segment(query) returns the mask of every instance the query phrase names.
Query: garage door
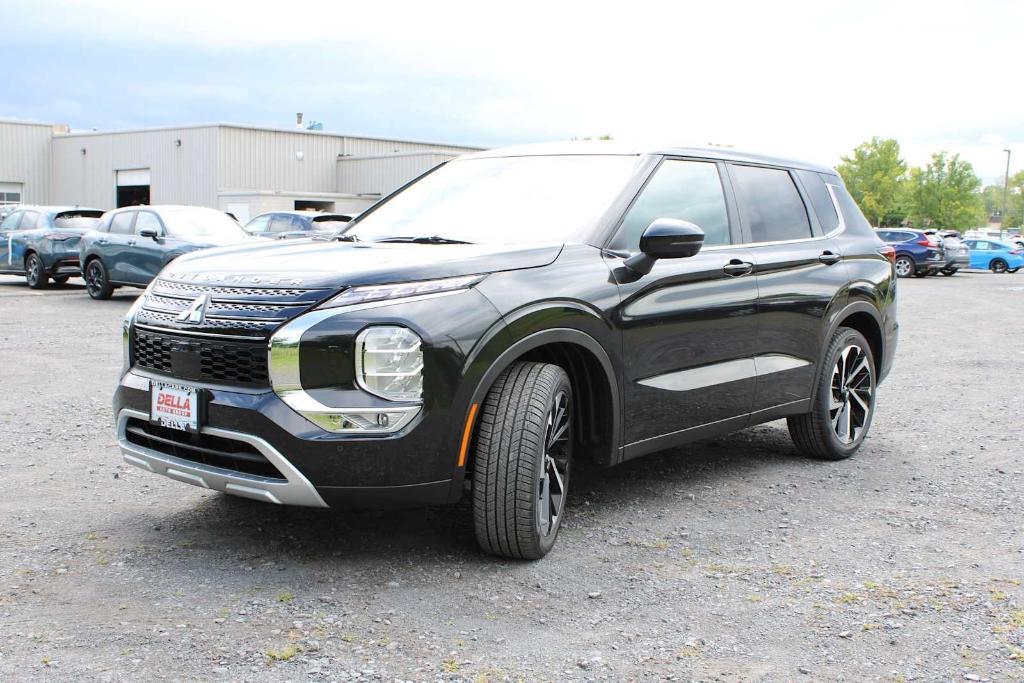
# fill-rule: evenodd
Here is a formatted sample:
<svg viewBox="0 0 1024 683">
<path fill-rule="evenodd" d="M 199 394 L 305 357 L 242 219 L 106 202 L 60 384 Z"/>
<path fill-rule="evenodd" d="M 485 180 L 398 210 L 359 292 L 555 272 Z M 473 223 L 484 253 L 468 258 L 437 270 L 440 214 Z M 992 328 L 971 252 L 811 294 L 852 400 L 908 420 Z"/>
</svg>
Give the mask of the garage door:
<svg viewBox="0 0 1024 683">
<path fill-rule="evenodd" d="M 117 195 L 116 199 L 118 208 L 126 206 L 145 205 L 150 203 L 150 169 L 116 170 Z"/>
</svg>

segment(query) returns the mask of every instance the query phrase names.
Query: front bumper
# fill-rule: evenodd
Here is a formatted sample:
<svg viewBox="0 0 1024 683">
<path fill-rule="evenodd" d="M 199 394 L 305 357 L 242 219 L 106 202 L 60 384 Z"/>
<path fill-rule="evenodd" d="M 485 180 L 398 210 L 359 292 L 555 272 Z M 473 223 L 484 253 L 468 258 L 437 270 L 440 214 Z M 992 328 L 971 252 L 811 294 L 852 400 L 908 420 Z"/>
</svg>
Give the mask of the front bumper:
<svg viewBox="0 0 1024 683">
<path fill-rule="evenodd" d="M 270 390 L 256 391 L 210 386 L 172 380 L 205 391 L 208 398 L 200 434 L 240 442 L 264 457 L 280 473 L 270 477 L 236 470 L 194 455 L 195 451 L 155 439 L 142 444 L 127 432 L 130 419 L 136 425 L 148 423 L 151 378 L 135 369 L 124 374 L 114 398 L 118 441 L 125 461 L 145 470 L 200 487 L 279 504 L 324 507 L 374 508 L 422 506 L 457 502 L 462 492 L 461 477 L 456 477 L 456 454 L 440 445 L 448 441 L 436 436 L 447 432 L 445 410 L 425 410 L 423 417 L 394 435 L 372 437 L 332 434 L 320 429 L 295 412 Z"/>
</svg>

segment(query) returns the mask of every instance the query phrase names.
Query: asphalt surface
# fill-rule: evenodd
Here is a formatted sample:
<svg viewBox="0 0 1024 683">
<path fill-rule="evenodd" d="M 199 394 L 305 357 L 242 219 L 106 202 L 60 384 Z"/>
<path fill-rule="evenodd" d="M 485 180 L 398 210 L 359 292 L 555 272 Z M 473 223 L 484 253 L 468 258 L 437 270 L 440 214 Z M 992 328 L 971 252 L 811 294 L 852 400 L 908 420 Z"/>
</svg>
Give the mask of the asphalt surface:
<svg viewBox="0 0 1024 683">
<path fill-rule="evenodd" d="M 281 508 L 207 492 L 124 465 L 112 435 L 110 399 L 122 363 L 118 323 L 136 294 L 119 292 L 108 302 L 92 302 L 78 285 L 34 293 L 13 277 L 0 280 L 0 680 L 567 680 L 876 681 L 1024 680 L 1024 464 L 1021 460 L 1024 275 L 963 274 L 900 282 L 901 342 L 894 370 L 881 389 L 872 432 L 858 455 L 840 464 L 799 458 L 781 421 L 573 478 L 567 519 L 554 552 L 538 563 L 508 562 L 478 553 L 467 507 L 359 514 Z"/>
</svg>

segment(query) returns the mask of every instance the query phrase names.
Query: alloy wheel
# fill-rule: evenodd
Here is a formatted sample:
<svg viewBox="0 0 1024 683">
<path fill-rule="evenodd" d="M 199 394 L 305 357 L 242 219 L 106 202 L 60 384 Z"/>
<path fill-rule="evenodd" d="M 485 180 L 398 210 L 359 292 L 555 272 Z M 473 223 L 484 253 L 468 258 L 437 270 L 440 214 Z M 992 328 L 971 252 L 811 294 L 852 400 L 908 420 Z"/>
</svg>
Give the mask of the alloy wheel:
<svg viewBox="0 0 1024 683">
<path fill-rule="evenodd" d="M 874 387 L 874 378 L 871 364 L 863 350 L 858 345 L 851 345 L 844 348 L 840 354 L 833 369 L 831 383 L 831 398 L 829 413 L 834 433 L 840 442 L 846 445 L 852 444 L 859 439 L 870 419 Z"/>
<path fill-rule="evenodd" d="M 538 482 L 537 505 L 537 520 L 538 530 L 544 538 L 557 529 L 566 497 L 569 463 L 571 455 L 571 415 L 569 397 L 565 392 L 559 392 L 555 397 L 547 417 L 543 453 L 542 474 Z"/>
<path fill-rule="evenodd" d="M 999 274 L 1003 273 L 1007 271 L 1007 264 L 1000 260 L 995 260 L 991 265 L 991 270 L 995 273 Z"/>
<path fill-rule="evenodd" d="M 104 278 L 101 268 L 96 261 L 92 261 L 87 269 L 85 278 L 88 292 L 95 297 L 103 288 L 104 284 Z"/>
<path fill-rule="evenodd" d="M 908 258 L 898 258 L 895 263 L 896 271 L 898 277 L 906 277 L 910 276 L 913 270 L 913 264 Z"/>
<path fill-rule="evenodd" d="M 34 255 L 31 255 L 28 260 L 26 272 L 26 278 L 30 286 L 36 286 L 41 276 L 41 265 L 38 258 Z"/>
</svg>

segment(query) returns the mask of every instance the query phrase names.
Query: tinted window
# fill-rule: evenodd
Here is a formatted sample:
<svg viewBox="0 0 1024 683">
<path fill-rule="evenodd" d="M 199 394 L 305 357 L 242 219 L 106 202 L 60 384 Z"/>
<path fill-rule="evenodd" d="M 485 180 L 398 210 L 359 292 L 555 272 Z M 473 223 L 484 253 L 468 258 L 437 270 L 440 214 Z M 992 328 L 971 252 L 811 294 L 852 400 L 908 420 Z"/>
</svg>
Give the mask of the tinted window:
<svg viewBox="0 0 1024 683">
<path fill-rule="evenodd" d="M 270 216 L 264 215 L 253 219 L 245 226 L 245 230 L 250 233 L 258 233 L 267 231 L 270 220 Z"/>
<path fill-rule="evenodd" d="M 272 218 L 270 224 L 270 232 L 278 233 L 302 230 L 304 229 L 304 224 L 298 217 L 294 217 L 288 214 L 275 214 Z"/>
<path fill-rule="evenodd" d="M 820 225 L 825 234 L 829 233 L 837 228 L 839 224 L 839 218 L 831 197 L 824 181 L 818 173 L 809 171 L 796 171 L 809 198 Z"/>
<path fill-rule="evenodd" d="M 730 244 L 728 216 L 721 182 L 717 167 L 714 163 L 676 160 L 666 160 L 659 167 L 628 211 L 612 245 L 616 249 L 638 250 L 641 234 L 656 218 L 673 218 L 691 222 L 702 228 L 705 233 L 705 246 Z"/>
<path fill-rule="evenodd" d="M 19 222 L 22 214 L 21 212 L 15 212 L 6 217 L 0 225 L 0 229 L 9 230 L 15 229 Z"/>
<path fill-rule="evenodd" d="M 846 230 L 858 232 L 865 234 L 872 231 L 871 226 L 858 207 L 852 197 L 843 185 L 836 178 L 837 183 L 830 183 L 837 200 L 842 215 Z M 909 238 L 908 234 L 905 238 Z"/>
<path fill-rule="evenodd" d="M 90 229 L 95 227 L 99 221 L 99 215 L 87 214 L 65 213 L 54 217 L 53 222 L 56 228 L 62 228 Z"/>
<path fill-rule="evenodd" d="M 40 216 L 37 212 L 26 211 L 23 215 L 22 219 L 19 225 L 19 230 L 25 230 L 34 229 L 38 224 Z"/>
<path fill-rule="evenodd" d="M 131 211 L 127 211 L 115 215 L 111 221 L 109 233 L 126 234 L 131 234 L 131 223 L 135 212 Z"/>
<path fill-rule="evenodd" d="M 807 217 L 807 210 L 788 172 L 774 168 L 761 168 L 757 166 L 732 166 L 733 174 L 736 180 L 736 191 L 741 217 L 749 229 L 753 242 L 775 242 L 781 240 L 793 240 L 811 236 L 811 224 Z"/>
<path fill-rule="evenodd" d="M 135 223 L 134 230 L 135 234 L 141 234 L 142 229 L 148 229 L 155 230 L 158 235 L 163 235 L 163 230 L 159 218 L 151 212 L 145 211 L 139 212 Z"/>
</svg>

